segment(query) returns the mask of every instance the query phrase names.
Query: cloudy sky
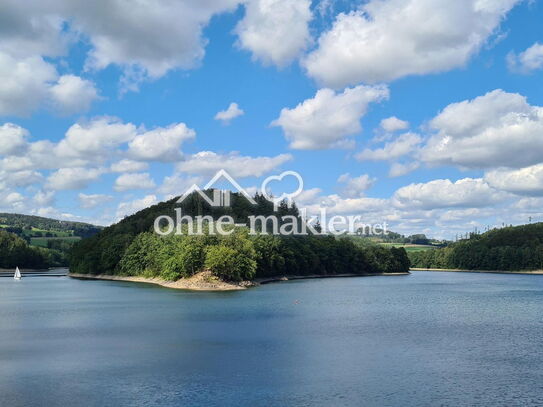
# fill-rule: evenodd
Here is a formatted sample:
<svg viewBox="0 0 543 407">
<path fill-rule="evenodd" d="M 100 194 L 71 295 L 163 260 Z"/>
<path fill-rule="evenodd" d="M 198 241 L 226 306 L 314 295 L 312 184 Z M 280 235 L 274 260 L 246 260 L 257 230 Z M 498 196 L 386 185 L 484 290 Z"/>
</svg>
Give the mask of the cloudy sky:
<svg viewBox="0 0 543 407">
<path fill-rule="evenodd" d="M 181 193 L 194 182 L 204 184 L 218 169 L 225 168 L 247 188 L 257 187 L 265 177 L 290 169 L 301 173 L 306 188 L 299 202 L 313 209 L 322 204 L 335 214 L 362 214 L 368 222 L 388 221 L 396 231 L 446 237 L 489 225 L 514 224 L 543 219 L 543 4 L 538 0 L 313 0 L 97 0 L 92 2 L 80 0 L 3 0 L 0 4 L 0 210 L 108 224 L 149 205 Z"/>
</svg>

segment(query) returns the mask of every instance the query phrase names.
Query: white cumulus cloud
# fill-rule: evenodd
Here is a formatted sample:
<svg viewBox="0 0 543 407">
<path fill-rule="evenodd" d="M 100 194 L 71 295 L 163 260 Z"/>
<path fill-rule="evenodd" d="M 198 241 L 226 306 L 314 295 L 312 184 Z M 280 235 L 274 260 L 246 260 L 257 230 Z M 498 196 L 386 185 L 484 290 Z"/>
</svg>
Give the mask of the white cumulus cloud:
<svg viewBox="0 0 543 407">
<path fill-rule="evenodd" d="M 246 12 L 244 17 L 235 28 L 239 38 L 239 46 L 251 52 L 254 59 L 262 61 L 265 65 L 274 64 L 282 68 L 296 58 L 305 50 L 311 39 L 308 25 L 312 17 L 311 7 L 311 0 L 249 0 L 246 4 Z"/>
<path fill-rule="evenodd" d="M 337 93 L 330 89 L 322 89 L 317 92 L 314 98 L 306 100 L 293 109 L 282 108 L 279 118 L 272 122 L 272 125 L 281 127 L 287 139 L 290 143 L 290 148 L 304 150 L 314 150 L 338 147 L 344 147 L 350 144 L 348 138 L 362 131 L 360 120 L 366 113 L 370 103 L 384 100 L 389 97 L 388 87 L 380 86 L 360 86 L 353 88 L 347 88 L 342 93 Z"/>
<path fill-rule="evenodd" d="M 239 107 L 237 103 L 232 102 L 226 110 L 218 112 L 215 116 L 214 118 L 215 120 L 219 120 L 226 124 L 228 123 L 235 118 L 244 115 L 244 111 Z"/>
<path fill-rule="evenodd" d="M 422 139 L 418 134 L 412 133 L 406 133 L 399 136 L 394 140 L 385 144 L 382 148 L 372 150 L 370 149 L 366 149 L 356 155 L 356 158 L 361 161 L 368 160 L 395 160 L 414 151 L 422 141 Z"/>
<path fill-rule="evenodd" d="M 185 173 L 203 175 L 214 175 L 218 170 L 225 169 L 232 177 L 258 177 L 275 169 L 285 163 L 294 159 L 290 154 L 283 154 L 273 157 L 259 157 L 241 156 L 238 152 L 234 152 L 224 155 L 209 151 L 203 151 L 187 158 L 187 160 L 180 162 L 177 166 L 178 171 Z"/>
<path fill-rule="evenodd" d="M 22 170 L 24 171 L 19 171 L 7 173 L 0 170 L 0 181 L 4 181 L 6 185 L 13 187 L 26 187 L 32 185 L 41 183 L 44 179 L 44 176 L 40 172 L 31 170 Z"/>
<path fill-rule="evenodd" d="M 76 167 L 74 168 L 62 168 L 51 174 L 47 179 L 46 187 L 53 190 L 74 190 L 86 188 L 91 183 L 98 180 L 103 173 L 103 169 Z"/>
<path fill-rule="evenodd" d="M 394 116 L 381 120 L 380 125 L 380 126 L 384 131 L 389 132 L 393 132 L 406 129 L 409 128 L 409 122 L 400 119 Z"/>
<path fill-rule="evenodd" d="M 320 36 L 317 49 L 308 55 L 304 62 L 309 75 L 326 86 L 337 88 L 360 83 L 376 83 L 389 81 L 408 75 L 442 72 L 465 65 L 473 55 L 477 53 L 487 40 L 496 30 L 504 17 L 520 0 L 370 0 L 357 10 L 338 15 L 331 29 Z"/>
<path fill-rule="evenodd" d="M 154 195 L 148 195 L 142 198 L 127 202 L 123 202 L 119 204 L 116 214 L 117 220 L 121 220 L 123 217 L 131 215 L 139 211 L 149 207 L 158 203 L 158 198 Z"/>
<path fill-rule="evenodd" d="M 62 114 L 67 115 L 88 110 L 92 102 L 98 98 L 98 93 L 93 82 L 86 80 L 74 75 L 67 75 L 59 76 L 55 66 L 37 55 L 17 58 L 0 50 L 0 116 L 14 115 L 21 116 L 27 116 L 42 106 L 47 106 Z"/>
<path fill-rule="evenodd" d="M 56 109 L 61 113 L 65 115 L 86 111 L 90 108 L 92 102 L 98 99 L 98 92 L 93 82 L 86 80 L 74 75 L 64 75 L 59 78 L 57 83 L 50 88 L 52 102 Z"/>
<path fill-rule="evenodd" d="M 111 201 L 113 198 L 112 196 L 103 194 L 87 194 L 79 193 L 78 195 L 79 203 L 80 207 L 84 209 L 92 209 Z"/>
<path fill-rule="evenodd" d="M 0 155 L 16 155 L 20 154 L 26 150 L 27 146 L 27 140 L 29 136 L 29 131 L 15 124 L 11 123 L 4 123 L 0 128 Z"/>
<path fill-rule="evenodd" d="M 341 175 L 338 179 L 338 182 L 345 185 L 342 190 L 342 195 L 349 198 L 355 198 L 363 196 L 365 192 L 373 186 L 376 180 L 368 175 L 366 174 L 356 177 L 351 177 L 349 173 Z"/>
<path fill-rule="evenodd" d="M 33 196 L 33 200 L 38 206 L 43 207 L 49 206 L 53 204 L 55 200 L 55 191 L 50 191 L 40 190 Z"/>
<path fill-rule="evenodd" d="M 420 163 L 415 161 L 414 162 L 404 163 L 393 163 L 390 168 L 389 173 L 389 177 L 399 177 L 407 174 L 413 171 L 414 171 L 420 167 Z"/>
<path fill-rule="evenodd" d="M 19 193 L 9 190 L 4 189 L 0 182 L 0 211 L 20 211 L 24 210 L 24 197 Z"/>
<path fill-rule="evenodd" d="M 21 61 L 29 57 L 58 57 L 66 54 L 70 40 L 83 37 L 90 47 L 85 64 L 86 69 L 103 69 L 111 65 L 118 65 L 123 71 L 123 90 L 137 89 L 137 83 L 144 79 L 160 77 L 172 70 L 193 68 L 199 65 L 204 56 L 207 42 L 202 32 L 214 15 L 234 10 L 243 0 L 185 0 L 181 1 L 163 0 L 128 2 L 124 0 L 101 0 L 89 1 L 77 0 L 27 1 L 3 0 L 1 8 L 2 22 L 0 26 L 0 53 L 6 53 Z"/>
<path fill-rule="evenodd" d="M 538 196 L 543 196 L 543 164 L 538 164 L 536 165 L 516 170 L 504 168 L 493 170 L 486 173 L 484 177 L 485 181 L 494 188 L 521 195 Z"/>
<path fill-rule="evenodd" d="M 138 190 L 151 189 L 156 186 L 149 173 L 129 173 L 120 175 L 116 180 L 114 185 L 114 189 L 119 192 L 122 192 L 130 190 Z"/>
<path fill-rule="evenodd" d="M 57 73 L 54 66 L 46 62 L 40 56 L 34 56 L 18 59 L 16 59 L 7 54 L 0 52 L 0 116 L 13 115 L 25 116 L 29 114 L 40 106 L 41 102 L 47 98 L 51 84 L 57 80 Z"/>
<path fill-rule="evenodd" d="M 123 159 L 123 160 L 113 163 L 110 168 L 112 172 L 120 173 L 144 171 L 149 167 L 149 164 L 145 162 L 131 160 L 127 159 Z"/>
<path fill-rule="evenodd" d="M 516 72 L 527 74 L 543 68 L 543 45 L 537 42 L 524 51 L 517 55 L 513 52 L 509 53 L 507 57 L 508 66 L 511 71 Z"/>
<path fill-rule="evenodd" d="M 137 160 L 148 161 L 170 162 L 179 160 L 182 156 L 180 149 L 183 141 L 194 139 L 196 132 L 189 128 L 183 123 L 177 123 L 164 128 L 160 127 L 146 132 L 135 137 L 129 144 L 129 148 L 128 152 L 129 156 Z"/>
<path fill-rule="evenodd" d="M 57 150 L 59 155 L 69 157 L 86 157 L 90 154 L 95 156 L 100 155 L 106 155 L 111 149 L 131 140 L 135 138 L 137 133 L 137 127 L 131 123 L 123 123 L 120 119 L 113 117 L 98 117 L 86 122 L 76 123 L 70 127 L 66 133 L 65 137 L 59 144 Z"/>
<path fill-rule="evenodd" d="M 87 62 L 87 68 L 102 69 L 112 64 L 118 65 L 125 70 L 125 75 L 129 80 L 131 76 L 157 78 L 174 69 L 191 69 L 198 65 L 203 58 L 207 41 L 202 37 L 202 30 L 209 22 L 213 15 L 234 9 L 240 0 L 217 0 L 211 1 L 193 0 L 175 1 L 165 0 L 130 2 L 122 0 L 99 0 L 91 2 L 64 2 L 63 12 L 65 16 L 71 16 L 73 28 L 87 35 L 92 47 Z"/>
<path fill-rule="evenodd" d="M 483 207 L 503 201 L 508 195 L 494 189 L 483 180 L 479 179 L 466 178 L 453 182 L 448 179 L 438 179 L 425 183 L 411 184 L 397 190 L 392 199 L 393 206 L 400 208 L 429 209 L 457 207 Z"/>
<path fill-rule="evenodd" d="M 523 95 L 512 93 L 508 93 L 501 90 L 495 90 L 477 98 L 449 105 L 436 117 L 430 122 L 430 126 L 435 132 L 422 149 L 420 155 L 421 159 L 429 164 L 450 165 L 469 168 L 492 168 L 505 166 L 518 168 L 540 163 L 543 156 L 543 107 L 531 106 Z"/>
</svg>

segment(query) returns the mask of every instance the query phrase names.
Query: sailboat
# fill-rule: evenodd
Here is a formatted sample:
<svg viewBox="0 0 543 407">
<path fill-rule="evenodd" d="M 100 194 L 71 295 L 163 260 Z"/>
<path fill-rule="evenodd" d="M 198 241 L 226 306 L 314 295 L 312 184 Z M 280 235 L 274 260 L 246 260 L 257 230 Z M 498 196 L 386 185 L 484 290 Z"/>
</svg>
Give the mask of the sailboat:
<svg viewBox="0 0 543 407">
<path fill-rule="evenodd" d="M 14 279 L 17 280 L 21 280 L 22 276 L 20 271 L 18 267 L 16 267 L 16 270 L 14 275 Z"/>
</svg>

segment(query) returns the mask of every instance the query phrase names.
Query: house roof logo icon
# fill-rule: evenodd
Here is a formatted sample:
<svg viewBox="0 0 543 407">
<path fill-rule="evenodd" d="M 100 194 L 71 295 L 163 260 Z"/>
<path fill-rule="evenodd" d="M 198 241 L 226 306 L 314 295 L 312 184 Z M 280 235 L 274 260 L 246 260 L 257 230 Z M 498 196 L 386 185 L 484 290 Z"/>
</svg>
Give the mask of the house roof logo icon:
<svg viewBox="0 0 543 407">
<path fill-rule="evenodd" d="M 208 204 L 214 207 L 226 207 L 230 206 L 231 199 L 229 190 L 221 190 L 213 188 L 214 183 L 215 184 L 220 180 L 226 180 L 253 205 L 256 205 L 256 202 L 250 194 L 243 188 L 239 184 L 226 170 L 222 169 L 214 175 L 214 176 L 202 189 L 198 185 L 194 184 L 177 200 L 177 203 L 181 203 L 190 195 L 195 192 L 199 194 Z M 213 189 L 213 199 L 204 192 Z"/>
</svg>

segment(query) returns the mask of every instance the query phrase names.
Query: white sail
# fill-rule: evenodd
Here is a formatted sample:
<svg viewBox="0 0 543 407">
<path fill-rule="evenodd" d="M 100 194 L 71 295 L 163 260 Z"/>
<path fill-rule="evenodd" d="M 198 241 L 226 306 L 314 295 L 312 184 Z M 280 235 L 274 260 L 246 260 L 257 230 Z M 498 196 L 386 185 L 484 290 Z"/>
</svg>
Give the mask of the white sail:
<svg viewBox="0 0 543 407">
<path fill-rule="evenodd" d="M 17 267 L 15 272 L 14 279 L 16 280 L 20 280 L 22 278 L 21 273 L 18 267 Z"/>
</svg>

